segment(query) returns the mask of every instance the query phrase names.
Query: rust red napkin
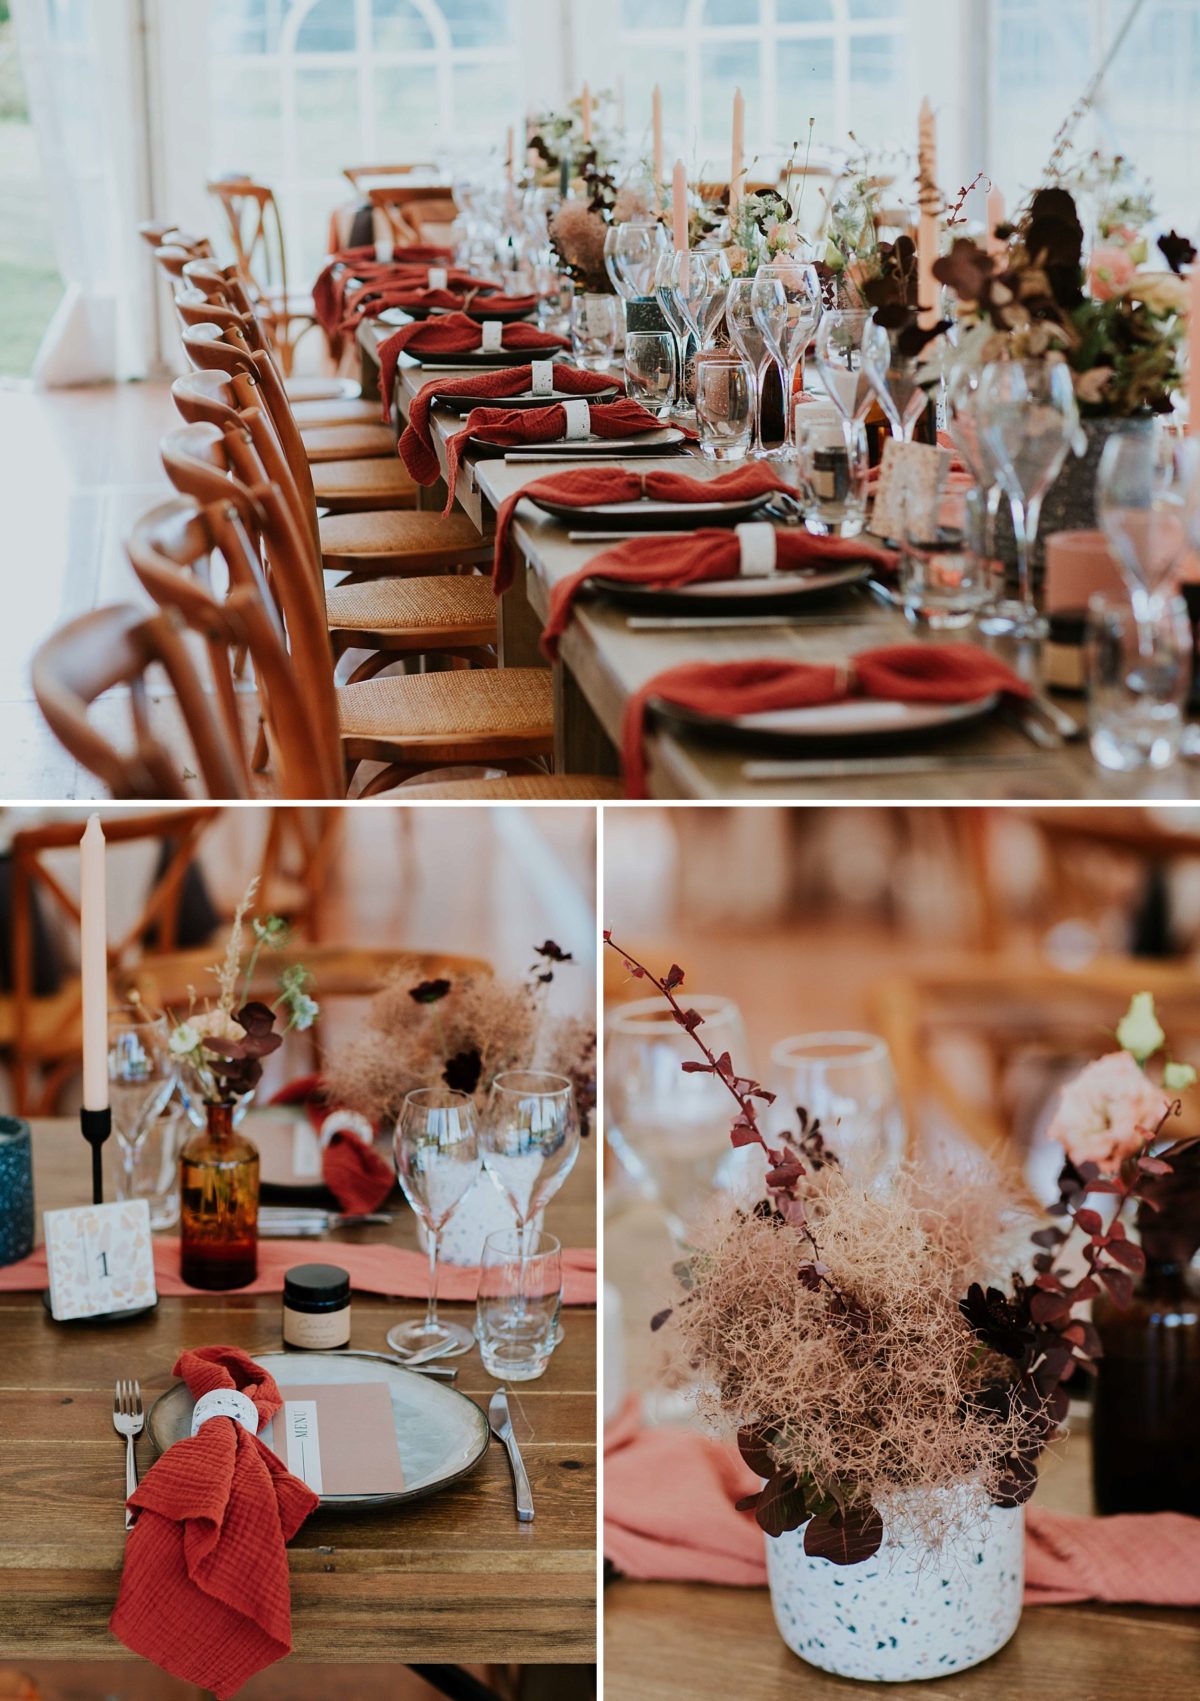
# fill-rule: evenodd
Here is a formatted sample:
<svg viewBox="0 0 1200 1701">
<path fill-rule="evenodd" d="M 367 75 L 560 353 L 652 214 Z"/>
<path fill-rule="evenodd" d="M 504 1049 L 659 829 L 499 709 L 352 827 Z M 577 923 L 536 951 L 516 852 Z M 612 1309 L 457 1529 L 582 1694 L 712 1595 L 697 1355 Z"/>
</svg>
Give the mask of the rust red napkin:
<svg viewBox="0 0 1200 1701">
<path fill-rule="evenodd" d="M 764 1535 L 749 1512 L 736 1511 L 735 1501 L 761 1485 L 732 1445 L 680 1427 L 642 1428 L 635 1400 L 631 1400 L 606 1428 L 604 1557 L 631 1579 L 686 1581 L 733 1586 L 766 1586 Z M 1026 1507 L 1026 1605 L 1051 1605 L 1091 1599 L 1193 1607 L 1200 1605 L 1200 1520 L 1170 1513 L 1095 1518 L 1043 1510 L 1036 1502 Z"/>
<path fill-rule="evenodd" d="M 568 435 L 568 411 L 564 403 L 553 403 L 546 407 L 521 409 L 475 408 L 468 416 L 464 427 L 450 438 L 447 443 L 448 491 L 445 513 L 452 507 L 461 458 L 473 440 L 507 447 L 563 441 Z M 622 396 L 608 402 L 598 402 L 588 408 L 588 435 L 609 440 L 641 435 L 661 429 L 662 421 L 636 401 Z"/>
<path fill-rule="evenodd" d="M 790 485 L 763 462 L 752 462 L 709 480 L 661 469 L 651 469 L 643 473 L 619 467 L 575 468 L 536 479 L 503 501 L 497 513 L 493 567 L 493 587 L 499 595 L 512 583 L 513 570 L 509 550 L 513 514 L 522 497 L 549 499 L 570 507 L 583 509 L 603 504 L 639 500 L 643 497 L 668 502 L 701 502 L 749 499 L 776 491 L 794 491 Z"/>
<path fill-rule="evenodd" d="M 291 1651 L 290 1596 L 286 1547 L 319 1500 L 250 1429 L 231 1416 L 217 1415 L 204 1422 L 197 1433 L 166 1450 L 128 1500 L 139 1516 L 127 1539 L 124 1570 L 109 1629 L 129 1648 L 175 1676 L 211 1691 L 225 1701 L 256 1673 Z M 281 1408 L 282 1400 L 274 1380 L 237 1347 L 213 1346 L 183 1353 L 174 1368 L 196 1398 L 221 1390 L 236 1390 L 250 1400 L 259 1428 Z"/>
<path fill-rule="evenodd" d="M 741 568 L 741 542 L 734 528 L 711 528 L 689 533 L 631 539 L 602 552 L 577 571 L 554 585 L 541 646 L 552 660 L 570 618 L 573 603 L 582 586 L 593 577 L 604 577 L 628 583 L 674 589 L 702 581 L 737 579 Z M 867 562 L 883 573 L 895 570 L 896 553 L 857 539 L 815 536 L 802 529 L 776 529 L 774 536 L 775 572 L 792 573 Z"/>
<path fill-rule="evenodd" d="M 921 645 L 904 643 L 861 652 L 842 666 L 763 660 L 722 664 L 686 663 L 651 678 L 629 697 L 623 722 L 622 753 L 627 797 L 645 797 L 644 723 L 648 704 L 653 700 L 729 718 L 772 710 L 802 708 L 862 697 L 888 701 L 957 703 L 974 701 L 997 691 L 1025 699 L 1031 690 L 1006 664 L 982 649 L 966 644 Z"/>
<path fill-rule="evenodd" d="M 439 378 L 427 382 L 413 398 L 406 427 L 399 440 L 399 451 L 409 472 L 417 482 L 426 485 L 434 483 L 440 475 L 440 466 L 433 446 L 429 415 L 436 395 L 476 395 L 498 399 L 523 394 L 532 387 L 532 365 L 520 365 L 454 378 Z M 621 382 L 611 377 L 555 362 L 552 366 L 552 381 L 556 390 L 574 396 L 597 394 Z"/>
<path fill-rule="evenodd" d="M 376 259 L 374 245 L 335 250 L 329 255 L 313 286 L 313 299 L 317 320 L 328 333 L 337 328 L 346 288 L 350 281 L 384 277 L 402 267 L 412 268 L 451 264 L 453 256 L 450 250 L 428 245 L 397 249 L 392 261 L 382 262 Z"/>
<path fill-rule="evenodd" d="M 341 1210 L 354 1215 L 378 1211 L 391 1193 L 395 1180 L 393 1168 L 374 1148 L 349 1131 L 334 1132 L 322 1150 L 322 1178 L 337 1200 Z M 327 1117 L 341 1108 L 327 1097 L 320 1075 L 308 1075 L 286 1085 L 271 1098 L 271 1104 L 303 1106 L 318 1135 Z"/>
<path fill-rule="evenodd" d="M 396 366 L 400 354 L 410 348 L 424 355 L 467 353 L 482 348 L 483 327 L 464 313 L 455 313 L 401 327 L 379 346 L 380 386 L 383 397 L 391 398 Z M 569 340 L 556 334 L 540 331 L 534 325 L 518 322 L 501 328 L 501 347 L 507 352 L 564 350 L 569 347 Z"/>
<path fill-rule="evenodd" d="M 448 272 L 445 286 L 435 291 L 429 288 L 430 267 L 402 265 L 375 279 L 349 281 L 343 296 L 338 331 L 344 335 L 354 331 L 363 319 L 379 316 L 385 309 L 396 307 L 404 309 L 413 304 L 414 296 L 433 296 L 438 298 L 428 303 L 458 310 L 479 291 L 499 292 L 499 284 L 456 269 Z"/>
</svg>

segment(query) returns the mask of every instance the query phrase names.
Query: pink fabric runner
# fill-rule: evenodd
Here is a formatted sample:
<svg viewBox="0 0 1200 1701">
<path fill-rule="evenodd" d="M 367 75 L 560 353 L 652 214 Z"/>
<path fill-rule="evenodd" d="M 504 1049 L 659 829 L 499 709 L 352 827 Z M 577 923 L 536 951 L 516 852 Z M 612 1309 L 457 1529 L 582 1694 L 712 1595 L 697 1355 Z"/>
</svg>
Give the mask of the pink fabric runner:
<svg viewBox="0 0 1200 1701">
<path fill-rule="evenodd" d="M 735 1511 L 735 1500 L 761 1486 L 733 1446 L 681 1428 L 641 1428 L 636 1400 L 629 1402 L 608 1427 L 605 1444 L 605 1557 L 629 1578 L 750 1586 L 767 1584 L 763 1534 L 751 1514 Z M 1188 1607 L 1200 1606 L 1200 1519 L 1169 1513 L 1092 1518 L 1041 1509 L 1035 1501 L 1026 1508 L 1026 1605 L 1051 1605 L 1090 1600 Z"/>
<path fill-rule="evenodd" d="M 349 1272 L 352 1289 L 382 1295 L 422 1299 L 428 1292 L 428 1262 L 425 1253 L 381 1244 L 358 1245 L 331 1241 L 270 1239 L 259 1241 L 257 1278 L 251 1285 L 230 1292 L 253 1294 L 282 1292 L 284 1273 L 296 1264 L 318 1260 L 335 1263 Z M 562 1258 L 565 1305 L 596 1305 L 596 1250 L 563 1248 Z M 156 1284 L 160 1298 L 193 1295 L 201 1291 L 184 1283 L 179 1273 L 179 1240 L 170 1236 L 153 1241 Z M 0 1268 L 0 1292 L 37 1291 L 49 1285 L 45 1249 L 42 1245 L 20 1262 Z M 438 1297 L 447 1301 L 474 1301 L 477 1295 L 479 1269 L 442 1263 L 438 1273 Z"/>
</svg>

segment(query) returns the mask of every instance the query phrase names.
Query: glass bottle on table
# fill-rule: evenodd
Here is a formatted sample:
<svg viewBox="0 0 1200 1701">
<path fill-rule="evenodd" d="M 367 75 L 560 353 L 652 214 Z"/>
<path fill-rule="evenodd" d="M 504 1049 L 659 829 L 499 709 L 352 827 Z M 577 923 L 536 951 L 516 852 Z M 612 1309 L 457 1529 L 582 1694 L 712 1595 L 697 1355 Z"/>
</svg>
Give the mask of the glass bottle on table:
<svg viewBox="0 0 1200 1701">
<path fill-rule="evenodd" d="M 257 1273 L 257 1224 L 259 1197 L 259 1154 L 255 1144 L 234 1128 L 235 1103 L 209 1100 L 206 1104 L 206 1127 L 186 1142 L 180 1156 L 180 1202 L 181 1276 L 189 1286 L 216 1291 L 242 1287 L 253 1281 Z"/>
<path fill-rule="evenodd" d="M 429 1260 L 429 1291 L 424 1318 L 397 1325 L 388 1331 L 387 1342 L 396 1352 L 407 1353 L 441 1346 L 448 1355 L 466 1352 L 475 1341 L 471 1329 L 439 1319 L 437 1308 L 437 1274 L 442 1231 L 480 1174 L 480 1148 L 474 1100 L 464 1092 L 444 1087 L 418 1089 L 407 1094 L 393 1138 L 398 1179 L 407 1200 L 424 1227 Z"/>
</svg>

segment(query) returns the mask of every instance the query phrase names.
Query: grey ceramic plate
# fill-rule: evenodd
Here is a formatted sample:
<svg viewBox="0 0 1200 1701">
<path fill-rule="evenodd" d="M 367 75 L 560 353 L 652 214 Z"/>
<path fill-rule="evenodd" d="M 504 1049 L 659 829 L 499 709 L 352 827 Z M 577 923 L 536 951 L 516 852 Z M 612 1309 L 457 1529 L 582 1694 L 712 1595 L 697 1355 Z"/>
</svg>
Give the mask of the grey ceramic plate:
<svg viewBox="0 0 1200 1701">
<path fill-rule="evenodd" d="M 531 392 L 525 392 L 514 396 L 502 397 L 478 395 L 474 396 L 447 394 L 434 396 L 434 402 L 450 411 L 465 415 L 477 407 L 495 407 L 524 409 L 549 406 L 571 399 L 581 399 L 564 392 L 555 391 L 547 395 L 536 395 Z M 602 403 L 614 399 L 619 393 L 619 387 L 614 384 L 611 388 L 595 392 L 584 398 L 592 403 Z"/>
<path fill-rule="evenodd" d="M 634 584 L 598 575 L 589 582 L 592 588 L 614 599 L 643 608 L 671 608 L 678 612 L 715 615 L 750 606 L 759 611 L 786 606 L 795 600 L 838 591 L 860 582 L 870 571 L 864 564 L 842 567 L 802 574 L 773 573 L 765 576 L 699 582 L 676 588 Z"/>
<path fill-rule="evenodd" d="M 756 497 L 712 502 L 676 503 L 647 499 L 597 505 L 586 509 L 572 507 L 547 497 L 528 497 L 535 506 L 569 524 L 572 529 L 593 530 L 597 532 L 635 530 L 691 531 L 711 527 L 732 526 L 748 519 L 770 501 L 771 492 Z"/>
<path fill-rule="evenodd" d="M 687 726 L 756 743 L 810 745 L 815 743 L 912 738 L 941 732 L 994 712 L 1000 695 L 994 693 L 969 703 L 899 703 L 864 698 L 800 709 L 779 710 L 739 716 L 718 716 L 655 702 L 656 713 Z"/>
<path fill-rule="evenodd" d="M 427 1496 L 470 1472 L 480 1462 L 490 1442 L 486 1416 L 469 1398 L 452 1388 L 371 1354 L 267 1351 L 250 1355 L 274 1378 L 281 1392 L 292 1386 L 383 1381 L 388 1387 L 406 1488 L 398 1493 L 321 1496 L 321 1506 L 336 1510 L 364 1510 Z M 162 1393 L 150 1409 L 146 1427 L 158 1453 L 189 1434 L 194 1400 L 182 1381 Z"/>
<path fill-rule="evenodd" d="M 475 437 L 471 444 L 471 451 L 479 458 L 500 458 L 512 455 L 553 456 L 565 459 L 585 459 L 595 455 L 608 457 L 617 456 L 659 455 L 666 451 L 676 451 L 685 440 L 683 432 L 674 427 L 660 427 L 638 436 L 610 439 L 595 436 L 579 439 L 557 439 L 546 442 L 497 445 Z"/>
</svg>

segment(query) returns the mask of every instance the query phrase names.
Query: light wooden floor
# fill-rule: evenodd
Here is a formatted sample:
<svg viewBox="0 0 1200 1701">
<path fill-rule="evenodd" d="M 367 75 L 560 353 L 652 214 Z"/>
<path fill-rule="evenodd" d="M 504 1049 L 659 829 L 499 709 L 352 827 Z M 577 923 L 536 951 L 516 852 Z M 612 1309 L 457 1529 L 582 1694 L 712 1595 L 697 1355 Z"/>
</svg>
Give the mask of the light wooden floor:
<svg viewBox="0 0 1200 1701">
<path fill-rule="evenodd" d="M 158 438 L 177 421 L 166 384 L 143 384 L 40 392 L 0 388 L 0 548 L 10 588 L 5 619 L 0 624 L 0 796 L 10 799 L 71 799 L 97 796 L 97 783 L 71 760 L 41 720 L 30 686 L 30 659 L 36 647 L 54 627 L 99 605 L 118 601 L 146 602 L 122 550 L 122 539 L 139 512 L 171 494 L 158 460 Z"/>
</svg>

